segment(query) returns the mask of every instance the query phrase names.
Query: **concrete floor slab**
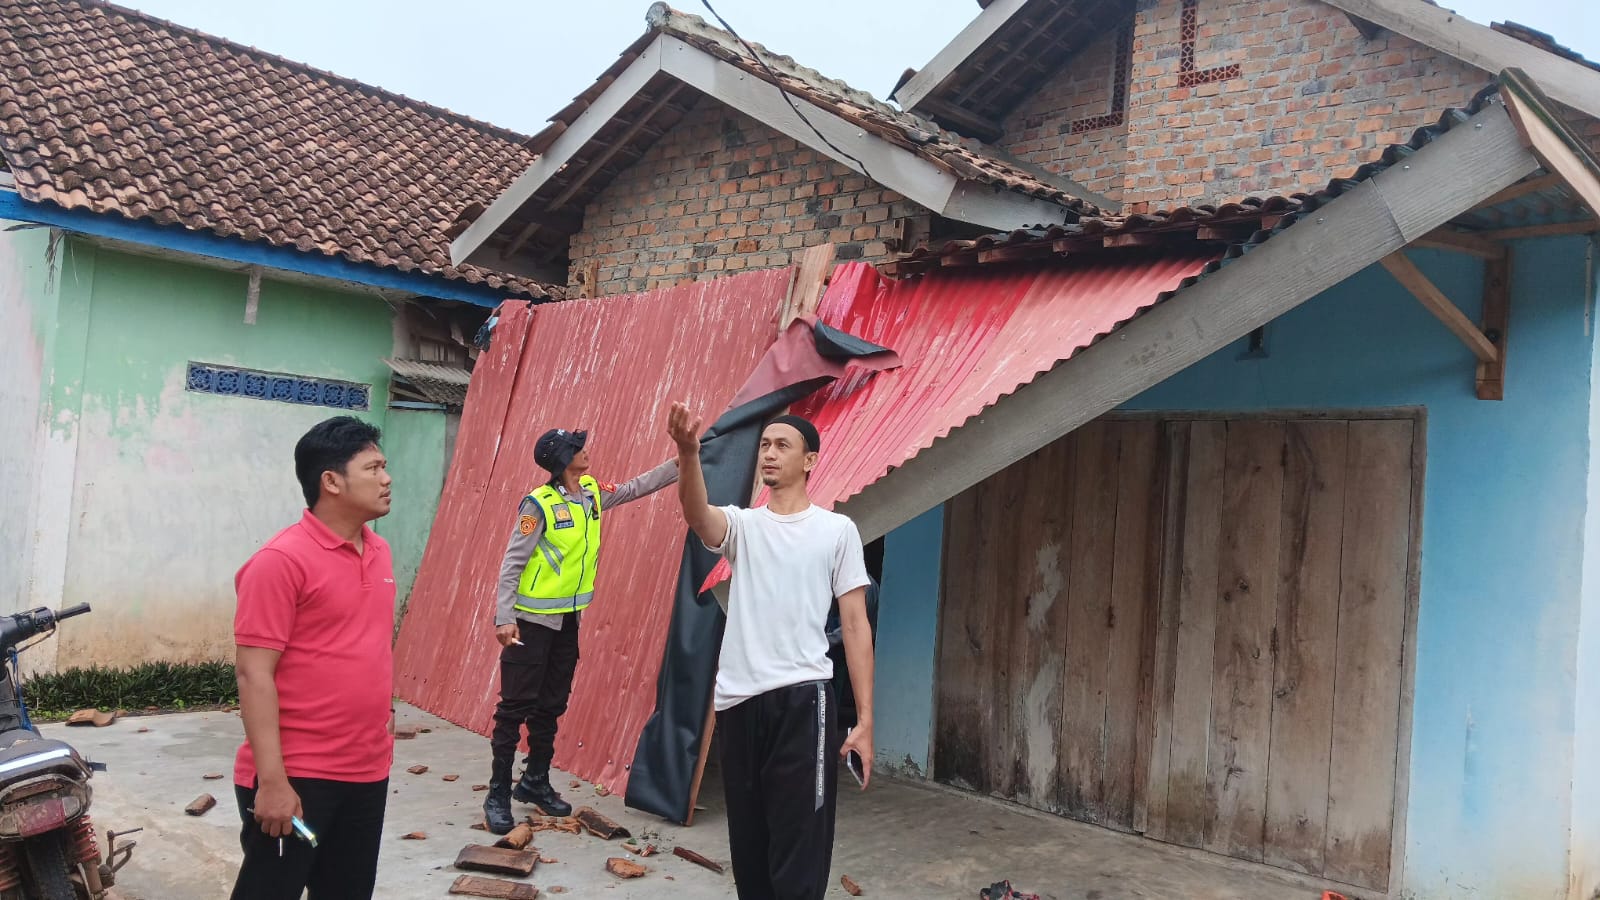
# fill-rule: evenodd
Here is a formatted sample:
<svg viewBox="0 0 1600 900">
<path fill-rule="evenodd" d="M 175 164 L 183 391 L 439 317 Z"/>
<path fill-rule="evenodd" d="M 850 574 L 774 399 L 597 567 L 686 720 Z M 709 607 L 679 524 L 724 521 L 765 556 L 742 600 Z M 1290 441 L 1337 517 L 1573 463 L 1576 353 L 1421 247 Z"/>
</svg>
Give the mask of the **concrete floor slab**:
<svg viewBox="0 0 1600 900">
<path fill-rule="evenodd" d="M 1147 898 L 1186 900 L 1317 900 L 1321 890 L 1304 879 L 1160 844 L 938 787 L 880 777 L 866 794 L 848 790 L 841 798 L 831 898 L 847 896 L 837 884 L 845 873 L 862 886 L 865 897 L 973 899 L 980 887 L 1002 878 L 1056 900 Z M 227 897 L 239 859 L 239 821 L 231 785 L 231 764 L 243 728 L 236 713 L 210 712 L 122 719 L 104 729 L 44 728 L 110 768 L 95 777 L 94 817 L 101 831 L 144 827 L 133 861 L 120 877 L 119 889 L 127 900 L 216 900 Z M 399 720 L 433 729 L 411 741 L 398 741 L 377 895 L 384 900 L 439 900 L 459 873 L 450 866 L 462 845 L 489 842 L 488 834 L 468 828 L 481 818 L 482 797 L 471 786 L 487 780 L 486 739 L 404 706 Z M 620 880 L 603 870 L 607 857 L 629 855 L 614 842 L 547 831 L 535 837 L 539 852 L 558 861 L 540 866 L 529 880 L 545 894 L 688 900 L 730 900 L 736 896 L 731 873 L 718 875 L 669 854 L 679 843 L 727 866 L 728 844 L 719 783 L 710 768 L 694 827 L 684 828 L 626 809 L 618 796 L 597 796 L 592 784 L 569 790 L 572 779 L 562 775 L 556 783 L 575 805 L 591 805 L 639 835 L 649 835 L 667 854 L 642 860 L 652 871 L 639 880 Z M 188 817 L 182 810 L 201 793 L 213 793 L 219 806 L 203 818 Z M 420 829 L 428 839 L 404 842 L 400 836 Z M 421 776 L 405 772 L 418 763 L 430 768 Z M 230 777 L 208 782 L 203 775 L 220 772 Z"/>
</svg>

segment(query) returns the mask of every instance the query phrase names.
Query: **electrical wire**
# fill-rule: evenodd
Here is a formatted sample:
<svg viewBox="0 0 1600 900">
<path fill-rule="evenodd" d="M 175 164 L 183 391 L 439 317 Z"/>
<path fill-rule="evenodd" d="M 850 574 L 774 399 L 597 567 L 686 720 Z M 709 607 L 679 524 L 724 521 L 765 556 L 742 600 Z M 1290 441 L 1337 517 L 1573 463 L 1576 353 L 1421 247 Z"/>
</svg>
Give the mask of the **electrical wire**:
<svg viewBox="0 0 1600 900">
<path fill-rule="evenodd" d="M 870 181 L 877 181 L 869 173 L 865 164 L 859 159 L 833 142 L 816 127 L 794 102 L 789 92 L 783 85 L 780 77 L 750 43 L 743 38 L 713 6 L 709 0 L 701 0 L 702 4 L 721 26 L 739 42 L 750 55 L 767 73 L 785 101 L 798 118 L 816 134 L 819 139 L 838 154 L 856 165 L 864 176 Z"/>
</svg>

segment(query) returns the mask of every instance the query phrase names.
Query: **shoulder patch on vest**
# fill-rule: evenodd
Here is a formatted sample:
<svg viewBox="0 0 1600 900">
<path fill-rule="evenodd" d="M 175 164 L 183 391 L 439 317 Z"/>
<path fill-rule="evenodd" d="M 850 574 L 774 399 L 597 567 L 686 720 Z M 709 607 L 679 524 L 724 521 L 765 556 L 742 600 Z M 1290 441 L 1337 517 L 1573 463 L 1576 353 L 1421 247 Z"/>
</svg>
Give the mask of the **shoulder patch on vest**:
<svg viewBox="0 0 1600 900">
<path fill-rule="evenodd" d="M 524 515 L 520 517 L 518 528 L 520 534 L 524 536 L 531 535 L 537 527 L 537 518 L 531 515 Z"/>
</svg>

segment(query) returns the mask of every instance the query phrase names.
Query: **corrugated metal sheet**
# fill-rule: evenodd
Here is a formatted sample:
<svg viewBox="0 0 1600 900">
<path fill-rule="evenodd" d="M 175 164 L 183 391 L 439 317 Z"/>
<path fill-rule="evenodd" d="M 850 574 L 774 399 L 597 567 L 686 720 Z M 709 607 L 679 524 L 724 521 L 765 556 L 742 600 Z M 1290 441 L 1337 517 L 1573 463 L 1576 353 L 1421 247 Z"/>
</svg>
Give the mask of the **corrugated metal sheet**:
<svg viewBox="0 0 1600 900">
<path fill-rule="evenodd" d="M 1062 265 L 946 270 L 922 278 L 887 282 L 865 263 L 837 268 L 818 314 L 828 324 L 897 351 L 904 364 L 900 369 L 843 379 L 814 395 L 798 410 L 812 418 L 823 435 L 823 452 L 809 489 L 813 500 L 826 507 L 843 502 L 1000 399 L 1129 320 L 1200 271 L 1216 256 L 1216 250 L 1159 254 L 1102 254 Z"/>
<path fill-rule="evenodd" d="M 490 730 L 498 689 L 498 646 L 492 637 L 492 612 L 499 566 L 521 497 L 541 479 L 532 459 L 533 441 L 548 427 L 588 428 L 595 476 L 622 481 L 657 464 L 674 453 L 664 430 L 664 406 L 677 398 L 709 413 L 722 410 L 775 336 L 774 313 L 788 290 L 790 271 L 784 268 L 615 298 L 544 305 L 531 312 L 522 303 L 505 304 L 490 347 L 474 373 L 452 468 L 396 648 L 397 692 L 411 703 L 482 734 Z M 597 586 L 597 600 L 582 618 L 582 657 L 556 748 L 556 765 L 621 792 L 638 735 L 654 706 L 655 687 L 685 529 L 670 489 L 617 510 L 605 524 L 605 554 Z M 490 759 L 485 741 L 482 763 L 486 775 Z"/>
</svg>

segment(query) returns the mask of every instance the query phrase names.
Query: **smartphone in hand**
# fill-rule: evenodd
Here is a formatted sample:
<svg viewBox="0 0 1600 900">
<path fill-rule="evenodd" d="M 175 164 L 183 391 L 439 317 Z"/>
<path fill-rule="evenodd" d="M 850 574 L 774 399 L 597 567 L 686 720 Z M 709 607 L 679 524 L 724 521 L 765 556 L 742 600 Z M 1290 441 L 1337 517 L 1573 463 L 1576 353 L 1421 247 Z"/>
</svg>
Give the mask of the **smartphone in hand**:
<svg viewBox="0 0 1600 900">
<path fill-rule="evenodd" d="M 860 756 L 854 749 L 847 751 L 846 760 L 847 767 L 859 785 L 864 788 L 864 780 L 863 763 Z"/>
</svg>

